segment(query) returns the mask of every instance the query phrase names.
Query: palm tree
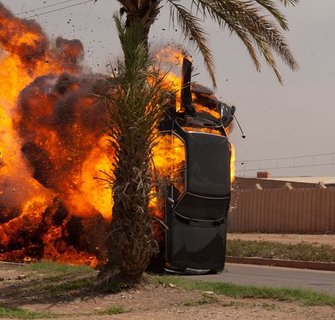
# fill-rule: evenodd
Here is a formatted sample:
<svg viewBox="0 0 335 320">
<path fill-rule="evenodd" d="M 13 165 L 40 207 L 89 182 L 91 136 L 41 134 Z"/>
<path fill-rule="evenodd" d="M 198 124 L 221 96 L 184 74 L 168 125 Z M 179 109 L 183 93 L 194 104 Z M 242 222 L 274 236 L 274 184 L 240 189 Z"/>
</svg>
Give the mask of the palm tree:
<svg viewBox="0 0 335 320">
<path fill-rule="evenodd" d="M 131 284 L 138 282 L 149 263 L 152 255 L 157 248 L 154 240 L 152 226 L 152 218 L 149 213 L 149 198 L 151 190 L 151 152 L 157 136 L 155 131 L 163 113 L 164 106 L 167 102 L 168 93 L 161 90 L 164 77 L 153 69 L 149 70 L 150 62 L 147 57 L 147 49 L 143 41 L 143 31 L 141 25 L 135 22 L 127 28 L 118 16 L 114 16 L 124 56 L 124 62 L 119 62 L 116 75 L 97 87 L 96 95 L 102 97 L 107 109 L 107 131 L 113 149 L 115 153 L 112 173 L 107 179 L 113 192 L 114 203 L 113 208 L 111 230 L 109 238 L 109 261 L 100 276 L 98 284 L 105 286 L 111 282 L 120 281 Z"/>
<path fill-rule="evenodd" d="M 214 20 L 220 27 L 228 29 L 229 32 L 237 35 L 249 52 L 251 58 L 258 72 L 261 66 L 259 56 L 263 56 L 268 65 L 273 69 L 280 83 L 282 83 L 282 78 L 274 57 L 274 53 L 278 55 L 292 70 L 298 70 L 298 65 L 289 48 L 281 31 L 288 31 L 288 26 L 286 18 L 276 6 L 276 2 L 281 2 L 284 6 L 297 4 L 300 0 L 190 0 L 191 9 L 184 6 L 180 0 L 165 0 L 170 8 L 170 17 L 173 23 L 175 22 L 179 24 L 185 37 L 196 45 L 203 57 L 206 66 L 215 88 L 216 86 L 213 57 L 207 43 L 207 35 L 203 26 L 208 19 Z M 143 26 L 143 40 L 147 45 L 150 28 L 156 19 L 163 5 L 163 0 L 117 0 L 122 5 L 121 12 L 126 14 L 126 26 L 130 26 L 136 22 Z"/>
<path fill-rule="evenodd" d="M 166 99 L 159 94 L 160 82 L 153 74 L 149 77 L 155 81 L 148 81 L 148 37 L 151 26 L 157 18 L 162 6 L 162 0 L 117 0 L 122 5 L 121 14 L 126 13 L 126 24 L 121 23 L 119 19 L 115 19 L 124 55 L 124 63 L 120 64 L 117 80 L 110 79 L 110 83 L 101 95 L 105 98 L 109 116 L 108 121 L 109 133 L 113 147 L 116 151 L 116 162 L 112 170 L 113 174 L 110 179 L 114 200 L 109 262 L 101 276 L 103 282 L 115 279 L 113 271 L 118 270 L 117 276 L 128 282 L 135 282 L 139 281 L 151 258 L 155 245 L 153 238 L 148 206 L 150 187 L 150 156 L 155 137 L 153 133 L 161 114 L 160 105 L 164 105 Z M 263 56 L 265 60 L 275 73 L 279 81 L 283 81 L 273 55 L 275 52 L 291 69 L 296 70 L 298 66 L 281 32 L 288 30 L 286 18 L 278 9 L 274 0 L 190 0 L 191 10 L 184 6 L 177 0 L 165 0 L 170 7 L 171 21 L 179 23 L 185 36 L 195 43 L 203 57 L 214 86 L 216 85 L 213 57 L 207 43 L 207 36 L 202 25 L 203 20 L 211 19 L 217 22 L 220 27 L 225 28 L 239 37 L 246 47 L 258 71 L 260 71 L 259 55 Z M 283 5 L 296 4 L 299 0 L 279 0 Z M 269 12 L 270 16 L 263 14 Z"/>
</svg>

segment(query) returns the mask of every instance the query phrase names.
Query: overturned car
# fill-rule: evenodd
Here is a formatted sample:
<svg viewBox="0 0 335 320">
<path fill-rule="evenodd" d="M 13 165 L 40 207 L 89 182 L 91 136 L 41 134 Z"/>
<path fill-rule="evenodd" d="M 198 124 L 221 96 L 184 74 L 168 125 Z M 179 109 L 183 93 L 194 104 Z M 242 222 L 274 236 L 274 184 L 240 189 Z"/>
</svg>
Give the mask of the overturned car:
<svg viewBox="0 0 335 320">
<path fill-rule="evenodd" d="M 231 169 L 230 170 L 231 149 L 227 134 L 227 128 L 233 120 L 235 109 L 218 100 L 208 88 L 195 84 L 191 85 L 191 74 L 192 64 L 188 59 L 183 60 L 183 82 L 181 92 L 181 110 L 177 111 L 174 107 L 167 111 L 166 116 L 160 124 L 161 135 L 169 135 L 183 144 L 185 152 L 185 162 L 182 172 L 183 177 L 182 186 L 176 184 L 173 180 L 165 186 L 164 245 L 161 249 L 164 255 L 165 270 L 172 272 L 197 274 L 199 273 L 215 273 L 223 270 L 225 263 L 226 240 L 227 230 L 227 215 L 229 207 L 230 197 Z M 206 108 L 196 108 L 200 104 Z"/>
</svg>

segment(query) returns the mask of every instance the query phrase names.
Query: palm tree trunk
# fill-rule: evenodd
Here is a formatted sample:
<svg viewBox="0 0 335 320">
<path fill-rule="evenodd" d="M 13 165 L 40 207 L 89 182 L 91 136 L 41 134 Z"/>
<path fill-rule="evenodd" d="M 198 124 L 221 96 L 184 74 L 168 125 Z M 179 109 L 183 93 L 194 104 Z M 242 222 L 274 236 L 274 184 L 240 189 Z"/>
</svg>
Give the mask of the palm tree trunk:
<svg viewBox="0 0 335 320">
<path fill-rule="evenodd" d="M 148 82 L 148 74 L 152 72 L 152 80 L 156 75 L 149 68 L 147 47 L 143 42 L 142 26 L 134 21 L 128 27 L 115 17 L 121 43 L 124 54 L 124 63 L 120 63 L 120 68 L 118 77 L 111 86 L 107 108 L 110 117 L 107 121 L 109 129 L 108 133 L 115 152 L 115 161 L 113 165 L 113 177 L 110 183 L 113 191 L 113 197 L 114 203 L 113 208 L 109 247 L 109 260 L 108 264 L 100 276 L 105 283 L 120 281 L 130 284 L 138 282 L 141 278 L 148 265 L 156 247 L 156 243 L 153 236 L 152 221 L 149 211 L 149 198 L 151 187 L 151 153 L 155 138 L 154 133 L 156 126 L 162 115 L 162 110 L 166 99 L 161 93 L 160 79 Z"/>
<path fill-rule="evenodd" d="M 138 282 L 146 269 L 150 261 L 155 243 L 154 244 L 151 222 L 151 218 L 148 211 L 148 201 L 150 189 L 150 175 L 148 154 L 149 150 L 146 148 L 148 136 L 143 135 L 137 139 L 131 136 L 140 130 L 131 131 L 125 143 L 120 142 L 120 151 L 119 160 L 117 164 L 116 180 L 114 192 L 114 199 L 113 216 L 111 232 L 110 250 L 111 264 L 115 263 L 119 267 L 121 278 L 131 282 Z"/>
<path fill-rule="evenodd" d="M 127 17 L 126 20 L 126 27 L 128 28 L 136 24 L 140 24 L 142 27 L 142 41 L 146 48 L 148 53 L 149 44 L 148 41 L 151 26 L 157 18 L 160 11 L 159 0 L 153 0 L 144 2 L 141 7 L 137 8 L 137 10 L 126 10 Z"/>
</svg>

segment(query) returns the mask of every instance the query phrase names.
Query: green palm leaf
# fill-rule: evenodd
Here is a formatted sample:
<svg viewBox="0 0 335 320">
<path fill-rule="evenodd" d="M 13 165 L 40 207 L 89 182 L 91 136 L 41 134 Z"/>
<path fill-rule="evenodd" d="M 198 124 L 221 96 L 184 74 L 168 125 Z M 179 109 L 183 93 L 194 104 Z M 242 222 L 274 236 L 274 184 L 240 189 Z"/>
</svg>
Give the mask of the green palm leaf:
<svg viewBox="0 0 335 320">
<path fill-rule="evenodd" d="M 200 24 L 200 19 L 191 14 L 185 7 L 177 3 L 177 1 L 168 0 L 171 5 L 171 17 L 173 22 L 175 15 L 179 25 L 180 25 L 185 36 L 190 38 L 192 42 L 195 42 L 201 53 L 203 55 L 206 66 L 213 83 L 214 87 L 216 87 L 216 82 L 214 68 L 214 63 L 212 55 L 207 43 L 207 35 L 203 29 Z"/>
<path fill-rule="evenodd" d="M 262 56 L 266 62 L 273 70 L 280 82 L 282 81 L 274 55 L 275 54 L 280 58 L 293 70 L 298 70 L 298 64 L 290 50 L 282 31 L 288 31 L 288 25 L 286 17 L 278 8 L 278 3 L 286 6 L 291 5 L 296 6 L 300 0 L 190 0 L 191 10 L 180 0 L 166 0 L 166 4 L 170 5 L 170 16 L 172 23 L 176 22 L 180 26 L 185 37 L 191 39 L 190 41 L 196 45 L 203 57 L 206 66 L 215 87 L 216 85 L 213 56 L 210 49 L 208 43 L 204 25 L 208 19 L 215 21 L 220 27 L 227 28 L 231 33 L 236 35 L 246 47 L 251 58 L 255 65 L 257 71 L 260 71 L 260 56 Z M 158 15 L 162 6 L 163 0 L 119 0 L 127 15 L 127 24 L 130 25 L 134 21 L 138 21 L 143 25 L 145 37 L 148 37 L 149 29 L 154 22 Z"/>
</svg>

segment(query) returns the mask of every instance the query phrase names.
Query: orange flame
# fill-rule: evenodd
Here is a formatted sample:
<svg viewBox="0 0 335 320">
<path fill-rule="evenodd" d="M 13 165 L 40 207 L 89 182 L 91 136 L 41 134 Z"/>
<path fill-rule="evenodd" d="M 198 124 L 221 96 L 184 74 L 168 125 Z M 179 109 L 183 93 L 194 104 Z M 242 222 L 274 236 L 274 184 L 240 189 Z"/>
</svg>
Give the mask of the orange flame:
<svg viewBox="0 0 335 320">
<path fill-rule="evenodd" d="M 232 183 L 235 179 L 235 164 L 236 158 L 235 151 L 235 147 L 231 142 L 230 146 L 230 150 L 231 154 L 230 163 L 231 181 Z"/>
<path fill-rule="evenodd" d="M 0 4 L 0 19 L 2 24 L 0 32 L 0 260 L 25 261 L 44 258 L 65 262 L 84 263 L 93 266 L 104 259 L 103 244 L 107 236 L 113 203 L 111 191 L 102 181 L 95 178 L 103 176 L 101 172 L 109 172 L 114 153 L 102 131 L 103 122 L 100 115 L 104 112 L 95 102 L 91 94 L 93 85 L 98 79 L 80 75 L 81 68 L 79 63 L 83 54 L 83 48 L 78 40 L 69 40 L 58 38 L 55 46 L 49 46 L 47 38 L 40 27 L 33 21 L 21 20 L 13 16 L 4 6 Z M 170 135 L 162 135 L 157 137 L 157 145 L 153 148 L 154 170 L 156 174 L 156 189 L 152 191 L 151 210 L 159 218 L 163 217 L 163 198 L 158 191 L 172 183 L 182 193 L 184 186 L 185 147 L 178 137 Z M 176 96 L 176 109 L 180 110 L 181 77 L 176 75 L 171 68 L 166 75 L 163 89 L 173 91 Z M 181 65 L 183 54 L 170 48 L 166 48 L 159 53 L 159 60 L 166 65 L 176 64 Z M 197 103 L 195 107 L 198 111 L 209 112 L 217 118 L 217 113 Z"/>
<path fill-rule="evenodd" d="M 48 41 L 41 28 L 34 21 L 20 20 L 14 16 L 0 3 L 0 18 L 1 22 L 0 39 L 0 221 L 0 259 L 21 260 L 27 261 L 30 255 L 40 258 L 40 254 L 47 258 L 95 265 L 97 261 L 94 250 L 86 254 L 80 246 L 88 245 L 76 239 L 70 239 L 76 228 L 83 231 L 86 226 L 71 217 L 71 215 L 84 216 L 101 214 L 110 218 L 111 194 L 100 181 L 94 179 L 100 170 L 107 170 L 108 155 L 112 156 L 105 138 L 95 132 L 101 128 L 86 130 L 93 118 L 88 117 L 95 112 L 92 98 L 86 97 L 76 99 L 72 112 L 69 116 L 76 120 L 58 129 L 56 123 L 63 114 L 55 115 L 55 103 L 62 104 L 65 88 L 74 97 L 79 94 L 81 83 L 74 81 L 64 84 L 64 88 L 55 86 L 63 84 L 58 77 L 64 72 L 75 75 L 81 70 L 79 62 L 82 57 L 83 48 L 78 40 L 57 39 L 55 49 L 49 47 Z M 60 239 L 68 239 L 66 250 L 60 249 Z M 80 112 L 87 112 L 87 120 Z M 47 74 L 51 75 L 45 78 L 37 78 Z M 36 168 L 37 164 L 41 167 L 39 173 Z M 61 206 L 57 199 L 61 199 Z"/>
</svg>

